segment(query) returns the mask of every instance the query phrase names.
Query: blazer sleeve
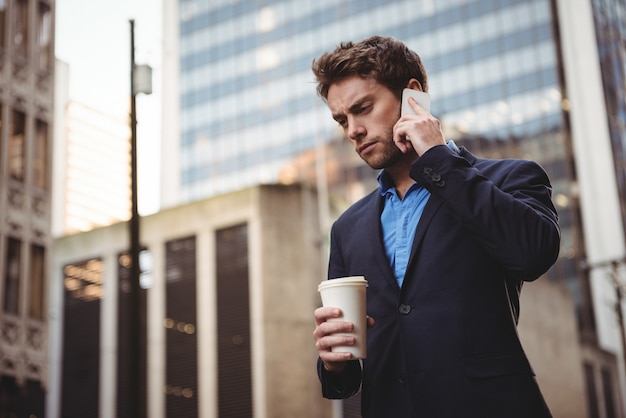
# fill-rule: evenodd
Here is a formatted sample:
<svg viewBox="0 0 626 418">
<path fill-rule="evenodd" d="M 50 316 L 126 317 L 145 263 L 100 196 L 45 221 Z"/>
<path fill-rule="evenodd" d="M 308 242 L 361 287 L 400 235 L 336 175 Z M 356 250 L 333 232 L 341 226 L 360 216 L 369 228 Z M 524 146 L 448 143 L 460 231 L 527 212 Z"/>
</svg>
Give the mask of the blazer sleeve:
<svg viewBox="0 0 626 418">
<path fill-rule="evenodd" d="M 349 361 L 345 370 L 340 373 L 333 373 L 326 371 L 321 361 L 318 357 L 318 362 L 317 367 L 322 389 L 322 394 L 325 398 L 332 399 L 343 399 L 351 397 L 358 392 L 360 388 L 362 375 L 360 362 L 357 360 Z"/>
<path fill-rule="evenodd" d="M 494 160 L 478 159 L 463 148 L 460 154 L 443 145 L 432 148 L 421 156 L 411 167 L 411 176 L 430 191 L 432 197 L 440 200 L 485 249 L 507 272 L 509 277 L 527 281 L 534 280 L 547 271 L 557 259 L 560 247 L 560 232 L 556 210 L 551 200 L 551 185 L 545 171 L 535 162 L 524 160 Z"/>
<path fill-rule="evenodd" d="M 340 373 L 333 373 L 326 371 L 321 360 L 318 357 L 317 366 L 318 377 L 321 383 L 322 394 L 325 398 L 332 399 L 344 399 L 352 396 L 360 390 L 362 374 L 361 364 L 359 360 L 348 361 L 346 369 Z M 343 260 L 339 242 L 336 238 L 336 231 L 338 225 L 334 224 L 331 229 L 330 238 L 331 242 L 330 247 L 331 251 L 329 261 L 328 278 L 334 278 L 343 277 L 347 275 L 346 269 Z"/>
<path fill-rule="evenodd" d="M 336 223 L 332 225 L 330 233 L 330 249 L 328 269 L 327 277 L 330 279 L 342 277 L 346 277 L 348 275 L 346 270 L 342 256 L 342 253 L 339 247 L 339 243 L 336 235 L 338 227 Z"/>
</svg>

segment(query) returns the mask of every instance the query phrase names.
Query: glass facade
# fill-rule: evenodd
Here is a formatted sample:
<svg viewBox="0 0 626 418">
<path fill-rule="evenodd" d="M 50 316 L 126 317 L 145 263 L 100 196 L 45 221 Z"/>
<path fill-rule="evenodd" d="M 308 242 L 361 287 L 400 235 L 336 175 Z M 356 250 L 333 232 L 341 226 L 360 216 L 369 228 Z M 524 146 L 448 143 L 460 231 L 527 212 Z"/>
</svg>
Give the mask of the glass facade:
<svg viewBox="0 0 626 418">
<path fill-rule="evenodd" d="M 608 124 L 616 170 L 616 177 L 620 199 L 623 222 L 626 229 L 626 103 L 624 99 L 626 95 L 626 3 L 622 0 L 593 0 L 592 2 L 601 68 L 608 120 Z"/>
<path fill-rule="evenodd" d="M 103 294 L 103 263 L 101 259 L 91 259 L 67 265 L 63 268 L 64 301 L 63 306 L 63 324 L 62 381 L 61 416 L 97 416 L 99 408 L 100 362 L 100 327 L 101 305 Z"/>
<path fill-rule="evenodd" d="M 217 307 L 217 345 L 218 417 L 235 417 L 254 416 L 251 353 L 251 336 L 250 313 L 248 225 L 244 223 L 215 231 L 215 256 Z"/>
<path fill-rule="evenodd" d="M 246 2 L 181 0 L 180 5 L 182 184 L 184 200 L 193 200 L 251 184 L 277 181 L 277 172 L 298 154 L 332 138 L 334 127 L 323 104 L 316 96 L 310 66 L 313 58 L 344 40 L 357 40 L 373 34 L 393 36 L 403 40 L 422 55 L 432 80 L 433 112 L 453 128 L 490 137 L 524 136 L 559 126 L 561 118 L 559 89 L 549 1 L 492 0 L 456 1 L 322 1 L 309 5 L 294 1 Z"/>
<path fill-rule="evenodd" d="M 197 270 L 196 236 L 192 236 L 166 242 L 166 290 L 165 311 L 166 317 L 163 322 L 166 332 L 165 336 L 166 348 L 166 370 L 165 400 L 166 416 L 171 417 L 198 416 L 198 358 L 197 317 L 196 291 L 197 287 Z"/>
</svg>

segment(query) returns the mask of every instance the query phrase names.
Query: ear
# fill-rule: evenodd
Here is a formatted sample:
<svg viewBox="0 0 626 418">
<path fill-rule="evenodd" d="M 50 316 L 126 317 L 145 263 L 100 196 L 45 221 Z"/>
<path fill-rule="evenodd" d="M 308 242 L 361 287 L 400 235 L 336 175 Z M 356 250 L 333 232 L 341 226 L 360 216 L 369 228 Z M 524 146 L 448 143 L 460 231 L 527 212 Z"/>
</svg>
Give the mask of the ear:
<svg viewBox="0 0 626 418">
<path fill-rule="evenodd" d="M 420 83 L 417 79 L 413 78 L 411 78 L 407 84 L 407 86 L 406 87 L 414 90 L 423 91 L 422 87 Z"/>
</svg>

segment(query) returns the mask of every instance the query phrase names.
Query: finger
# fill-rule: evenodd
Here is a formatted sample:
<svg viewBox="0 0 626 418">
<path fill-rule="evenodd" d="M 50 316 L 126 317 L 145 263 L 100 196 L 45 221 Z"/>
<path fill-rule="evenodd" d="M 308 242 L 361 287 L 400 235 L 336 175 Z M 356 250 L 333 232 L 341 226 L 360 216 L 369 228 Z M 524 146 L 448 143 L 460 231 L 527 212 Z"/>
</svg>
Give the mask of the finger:
<svg viewBox="0 0 626 418">
<path fill-rule="evenodd" d="M 353 358 L 352 354 L 348 352 L 340 352 L 324 351 L 319 353 L 319 357 L 325 364 L 332 363 L 342 363 L 349 360 Z"/>
<path fill-rule="evenodd" d="M 340 346 L 344 347 L 347 346 L 351 346 L 356 343 L 356 339 L 353 335 L 345 334 L 335 334 L 331 335 L 328 335 L 324 337 L 317 340 L 316 345 L 318 352 L 331 351 L 333 347 Z"/>
<path fill-rule="evenodd" d="M 367 316 L 367 328 L 371 328 L 375 325 L 375 321 L 373 317 Z"/>
<path fill-rule="evenodd" d="M 329 319 L 341 317 L 342 313 L 339 308 L 331 307 L 321 307 L 314 310 L 314 314 L 316 325 L 320 325 L 321 323 L 325 322 Z"/>
<path fill-rule="evenodd" d="M 424 114 L 428 114 L 428 112 L 418 103 L 414 97 L 408 97 L 408 102 L 411 107 L 415 112 L 418 115 Z"/>
<path fill-rule="evenodd" d="M 313 336 L 316 341 L 324 338 L 328 336 L 344 334 L 348 333 L 353 332 L 354 328 L 354 324 L 350 322 L 340 321 L 328 321 L 320 324 L 316 327 L 313 333 Z"/>
<path fill-rule="evenodd" d="M 398 134 L 394 135 L 394 141 L 395 145 L 399 148 L 402 153 L 405 153 L 409 151 L 412 147 L 410 140 L 406 138 L 408 137 L 405 135 L 401 135 Z"/>
</svg>

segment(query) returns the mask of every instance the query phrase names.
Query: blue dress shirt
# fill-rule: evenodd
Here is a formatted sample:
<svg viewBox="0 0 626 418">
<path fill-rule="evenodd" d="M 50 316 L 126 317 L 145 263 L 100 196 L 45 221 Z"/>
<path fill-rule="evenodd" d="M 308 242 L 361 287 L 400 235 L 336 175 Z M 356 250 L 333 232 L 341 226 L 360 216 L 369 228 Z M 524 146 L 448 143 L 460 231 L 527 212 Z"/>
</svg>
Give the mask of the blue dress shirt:
<svg viewBox="0 0 626 418">
<path fill-rule="evenodd" d="M 384 207 L 380 218 L 386 254 L 394 273 L 399 286 L 401 288 L 408 263 L 417 225 L 430 196 L 430 192 L 415 181 L 407 191 L 403 200 L 398 197 L 394 183 L 383 169 L 378 176 L 381 194 L 385 199 Z M 451 140 L 447 145 L 452 149 L 458 152 L 458 146 Z"/>
</svg>

